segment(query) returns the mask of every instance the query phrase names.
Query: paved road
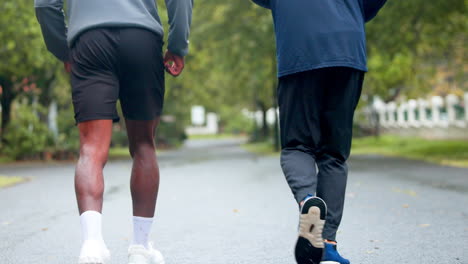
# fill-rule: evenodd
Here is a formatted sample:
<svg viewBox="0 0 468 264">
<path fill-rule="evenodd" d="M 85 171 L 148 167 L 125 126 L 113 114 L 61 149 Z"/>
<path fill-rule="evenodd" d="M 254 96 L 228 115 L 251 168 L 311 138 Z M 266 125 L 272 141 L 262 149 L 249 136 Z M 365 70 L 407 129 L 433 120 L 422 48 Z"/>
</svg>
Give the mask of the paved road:
<svg viewBox="0 0 468 264">
<path fill-rule="evenodd" d="M 277 157 L 258 157 L 241 149 L 239 140 L 205 140 L 188 142 L 182 150 L 161 153 L 160 160 L 162 178 L 155 227 L 151 236 L 165 256 L 168 264 L 294 264 L 291 252 L 294 244 L 298 213 L 291 194 L 281 173 Z M 356 264 L 398 263 L 413 264 L 468 264 L 468 170 L 437 166 L 419 162 L 368 156 L 361 156 L 351 159 L 346 209 L 341 230 L 338 237 L 342 253 Z M 58 264 L 75 263 L 80 245 L 80 231 L 73 191 L 73 164 L 0 167 L 0 174 L 24 176 L 33 178 L 30 182 L 0 190 L 0 263 L 28 264 L 37 263 Z M 113 254 L 112 263 L 126 263 L 126 250 L 131 234 L 131 203 L 129 199 L 128 175 L 131 167 L 130 161 L 113 161 L 105 169 L 106 187 L 104 214 L 104 236 Z"/>
</svg>

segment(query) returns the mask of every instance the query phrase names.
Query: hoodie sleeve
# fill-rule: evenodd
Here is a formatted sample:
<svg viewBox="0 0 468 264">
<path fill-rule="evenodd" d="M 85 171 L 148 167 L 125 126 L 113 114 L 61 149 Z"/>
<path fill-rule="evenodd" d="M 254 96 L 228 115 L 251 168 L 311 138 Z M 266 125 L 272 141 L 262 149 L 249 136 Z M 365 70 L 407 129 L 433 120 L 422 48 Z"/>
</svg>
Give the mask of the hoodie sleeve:
<svg viewBox="0 0 468 264">
<path fill-rule="evenodd" d="M 186 56 L 188 52 L 190 29 L 192 16 L 193 0 L 165 0 L 168 13 L 169 23 L 168 50 L 177 55 L 182 56 Z"/>
<path fill-rule="evenodd" d="M 271 9 L 270 2 L 270 0 L 252 0 L 253 2 L 262 7 L 269 9 Z"/>
<path fill-rule="evenodd" d="M 67 28 L 65 24 L 65 18 L 63 10 L 63 0 L 35 0 L 35 8 L 36 16 L 41 28 L 44 40 L 48 50 L 60 60 L 63 61 L 69 61 L 69 48 L 67 42 Z"/>
<path fill-rule="evenodd" d="M 368 22 L 374 18 L 382 7 L 383 7 L 387 0 L 363 0 L 364 14 L 365 23 L 366 22 Z"/>
</svg>

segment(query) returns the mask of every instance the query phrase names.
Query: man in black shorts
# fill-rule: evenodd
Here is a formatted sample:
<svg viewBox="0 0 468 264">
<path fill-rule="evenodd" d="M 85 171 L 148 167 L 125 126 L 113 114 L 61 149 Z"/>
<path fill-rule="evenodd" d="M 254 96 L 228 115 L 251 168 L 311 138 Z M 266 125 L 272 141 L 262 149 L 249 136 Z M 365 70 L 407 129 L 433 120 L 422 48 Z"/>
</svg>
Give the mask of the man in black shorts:
<svg viewBox="0 0 468 264">
<path fill-rule="evenodd" d="M 164 34 L 154 0 L 131 1 L 95 0 L 67 0 L 68 29 L 64 23 L 63 0 L 35 0 L 36 13 L 48 49 L 59 59 L 64 62 L 66 70 L 71 73 L 72 96 L 76 120 L 80 135 L 80 157 L 76 166 L 75 187 L 83 234 L 83 243 L 78 263 L 104 263 L 109 260 L 110 254 L 103 240 L 101 229 L 101 215 L 104 189 L 103 168 L 107 160 L 112 131 L 112 123 L 119 120 L 115 103 L 120 100 L 126 124 L 129 142 L 129 148 L 133 161 L 131 177 L 131 190 L 133 205 L 133 220 L 134 232 L 133 241 L 129 249 L 129 264 L 160 264 L 164 263 L 161 253 L 153 248 L 148 238 L 153 220 L 159 184 L 159 171 L 155 151 L 154 137 L 163 106 L 164 96 L 164 70 L 177 77 L 184 69 L 184 57 L 187 53 L 193 0 L 166 0 L 170 26 L 168 49 L 163 58 L 162 51 Z"/>
</svg>

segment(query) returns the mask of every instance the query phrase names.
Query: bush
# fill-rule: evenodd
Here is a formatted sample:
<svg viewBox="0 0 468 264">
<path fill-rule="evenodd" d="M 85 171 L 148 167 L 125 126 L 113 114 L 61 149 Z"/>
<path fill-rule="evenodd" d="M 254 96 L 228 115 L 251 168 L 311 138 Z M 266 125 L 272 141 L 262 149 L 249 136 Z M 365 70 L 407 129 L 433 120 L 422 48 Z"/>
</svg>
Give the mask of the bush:
<svg viewBox="0 0 468 264">
<path fill-rule="evenodd" d="M 183 141 L 187 139 L 184 128 L 185 127 L 183 122 L 176 119 L 173 123 L 172 121 L 168 122 L 163 120 L 162 119 L 157 130 L 156 135 L 156 142 L 159 148 L 168 148 L 180 146 Z"/>
<path fill-rule="evenodd" d="M 79 132 L 76 126 L 74 116 L 74 112 L 70 103 L 64 108 L 59 108 L 57 119 L 57 122 L 59 134 L 57 140 L 55 148 L 55 153 L 56 159 L 67 159 L 72 157 L 77 156 L 79 145 Z"/>
<path fill-rule="evenodd" d="M 37 113 L 41 111 L 46 111 L 41 107 L 37 105 L 36 110 L 30 105 L 22 103 L 14 105 L 14 107 L 11 121 L 5 133 L 5 143 L 2 149 L 2 153 L 16 160 L 42 157 L 41 156 L 43 152 L 51 149 L 54 144 L 53 138 L 47 126 L 40 121 Z"/>
</svg>

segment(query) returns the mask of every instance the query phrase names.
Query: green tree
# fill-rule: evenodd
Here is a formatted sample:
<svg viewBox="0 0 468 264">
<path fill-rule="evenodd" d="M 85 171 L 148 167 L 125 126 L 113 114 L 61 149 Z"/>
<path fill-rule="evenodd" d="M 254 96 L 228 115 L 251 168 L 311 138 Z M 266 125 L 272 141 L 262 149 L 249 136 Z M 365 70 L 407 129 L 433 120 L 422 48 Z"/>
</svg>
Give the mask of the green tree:
<svg viewBox="0 0 468 264">
<path fill-rule="evenodd" d="M 196 5 L 204 7 L 195 11 L 193 22 L 191 42 L 191 51 L 187 61 L 187 69 L 184 76 L 183 86 L 187 88 L 186 96 L 214 111 L 218 110 L 221 105 L 227 105 L 239 111 L 244 108 L 255 111 L 260 109 L 264 114 L 270 108 L 276 106 L 276 69 L 275 46 L 272 21 L 270 12 L 254 5 L 249 1 L 233 1 L 213 3 L 207 0 L 199 0 Z M 269 129 L 264 118 L 262 127 L 259 134 L 260 138 L 266 138 L 269 134 Z"/>
<path fill-rule="evenodd" d="M 467 23 L 466 10 L 467 0 L 437 0 L 429 2 L 420 0 L 410 1 L 389 1 L 376 18 L 368 24 L 367 31 L 369 58 L 369 72 L 366 82 L 369 93 L 381 95 L 385 100 L 392 100 L 402 94 L 413 96 L 419 96 L 429 93 L 433 88 L 431 84 L 434 77 L 434 73 L 438 68 L 443 67 L 452 72 L 455 78 L 453 81 L 462 85 L 465 68 L 461 65 L 465 62 L 463 49 L 466 38 Z"/>
<path fill-rule="evenodd" d="M 17 1 L 7 1 L 0 4 L 0 40 L 0 75 L 2 118 L 1 135 L 2 139 L 11 118 L 11 106 L 14 99 L 25 91 L 24 87 L 32 83 L 45 84 L 48 88 L 52 79 L 54 78 L 58 63 L 46 50 L 44 46 L 39 26 L 37 23 L 31 1 L 25 0 L 19 0 Z"/>
</svg>

